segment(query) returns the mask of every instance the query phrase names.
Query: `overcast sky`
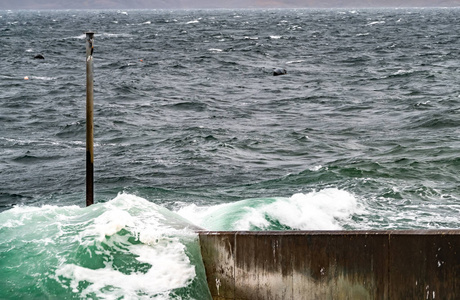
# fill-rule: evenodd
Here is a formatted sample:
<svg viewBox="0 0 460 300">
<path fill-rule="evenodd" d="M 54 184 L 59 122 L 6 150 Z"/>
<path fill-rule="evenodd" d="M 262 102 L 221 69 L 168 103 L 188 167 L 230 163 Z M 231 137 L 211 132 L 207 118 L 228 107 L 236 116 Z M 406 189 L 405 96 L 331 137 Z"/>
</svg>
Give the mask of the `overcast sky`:
<svg viewBox="0 0 460 300">
<path fill-rule="evenodd" d="M 460 0 L 0 0 L 0 10 L 7 9 L 97 9 L 105 8 L 110 9 L 158 9 L 165 8 L 169 9 L 194 8 L 279 8 L 316 7 L 352 7 L 356 8 L 363 7 L 460 7 Z"/>
</svg>

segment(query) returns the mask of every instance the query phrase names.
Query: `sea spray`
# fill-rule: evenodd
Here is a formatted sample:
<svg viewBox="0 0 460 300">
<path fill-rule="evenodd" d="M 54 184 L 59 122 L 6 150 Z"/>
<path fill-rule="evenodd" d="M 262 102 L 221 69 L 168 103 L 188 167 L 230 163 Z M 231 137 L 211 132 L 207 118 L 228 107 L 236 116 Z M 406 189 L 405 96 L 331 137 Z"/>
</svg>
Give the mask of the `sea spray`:
<svg viewBox="0 0 460 300">
<path fill-rule="evenodd" d="M 209 230 L 338 230 L 343 229 L 343 224 L 350 221 L 353 214 L 360 213 L 362 209 L 355 196 L 348 192 L 334 188 L 331 188 L 305 194 L 299 193 L 287 198 L 272 198 L 250 199 L 213 206 L 186 205 L 178 210 L 178 214 Z"/>
<path fill-rule="evenodd" d="M 0 214 L 0 232 L 2 239 L 0 246 L 1 299 L 28 298 L 62 298 L 77 299 L 82 298 L 105 299 L 205 299 L 209 298 L 197 235 L 181 217 L 173 218 L 173 213 L 162 214 L 167 210 L 136 196 L 125 194 L 121 194 L 113 200 L 85 208 L 74 206 L 61 207 L 53 206 L 31 207 L 16 207 Z M 166 223 L 174 224 L 174 228 Z"/>
</svg>

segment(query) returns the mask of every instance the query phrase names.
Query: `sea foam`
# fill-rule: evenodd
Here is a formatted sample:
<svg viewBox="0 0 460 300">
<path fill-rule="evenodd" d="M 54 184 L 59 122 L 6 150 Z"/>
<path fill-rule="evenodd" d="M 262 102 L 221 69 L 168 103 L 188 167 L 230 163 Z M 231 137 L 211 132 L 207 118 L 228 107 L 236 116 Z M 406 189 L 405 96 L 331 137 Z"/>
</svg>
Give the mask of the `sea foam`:
<svg viewBox="0 0 460 300">
<path fill-rule="evenodd" d="M 185 206 L 178 210 L 178 214 L 209 230 L 338 230 L 343 229 L 341 222 L 347 220 L 355 213 L 360 212 L 360 207 L 355 196 L 348 192 L 334 188 L 331 188 L 305 194 L 299 192 L 288 198 L 277 198 L 249 199 L 236 202 L 212 206 L 198 206 L 194 204 Z"/>
<path fill-rule="evenodd" d="M 200 260 L 197 234 L 192 229 L 193 225 L 166 209 L 134 195 L 120 194 L 113 200 L 83 208 L 75 206 L 60 207 L 47 205 L 42 207 L 17 206 L 0 214 L 0 232 L 2 236 L 0 243 L 0 257 L 9 258 L 2 263 L 4 268 L 3 276 L 7 276 L 10 282 L 24 285 L 28 284 L 24 278 L 30 278 L 32 287 L 34 281 L 50 283 L 38 287 L 37 293 L 45 292 L 47 296 L 53 298 L 53 293 L 59 291 L 60 296 L 105 299 L 169 299 L 179 297 L 175 290 L 185 288 L 193 283 L 206 287 L 204 277 L 197 279 L 197 269 L 202 268 L 198 262 Z M 32 264 L 15 263 L 34 259 Z M 61 287 L 57 291 L 56 284 Z"/>
</svg>

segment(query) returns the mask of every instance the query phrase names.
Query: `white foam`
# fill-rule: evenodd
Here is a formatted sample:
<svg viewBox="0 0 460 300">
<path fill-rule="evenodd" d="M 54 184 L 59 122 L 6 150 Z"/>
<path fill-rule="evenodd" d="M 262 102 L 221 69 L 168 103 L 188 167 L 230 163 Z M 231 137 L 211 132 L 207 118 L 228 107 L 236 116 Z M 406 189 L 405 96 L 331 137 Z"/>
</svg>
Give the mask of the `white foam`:
<svg viewBox="0 0 460 300">
<path fill-rule="evenodd" d="M 387 23 L 384 21 L 373 21 L 375 22 L 371 22 L 366 25 L 366 26 L 370 26 L 383 24 Z"/>
<path fill-rule="evenodd" d="M 81 34 L 81 35 L 70 37 L 70 39 L 86 39 L 86 34 Z"/>
<path fill-rule="evenodd" d="M 257 210 L 253 210 L 236 224 L 236 230 L 249 230 L 251 225 L 264 228 L 264 224 L 260 222 L 261 218 L 266 215 L 293 229 L 304 230 L 338 230 L 342 229 L 338 220 L 349 217 L 357 208 L 357 202 L 355 197 L 348 192 L 335 189 L 327 189 L 319 192 L 315 192 L 307 194 L 294 194 L 291 198 L 280 200 L 265 206 Z"/>
<path fill-rule="evenodd" d="M 183 217 L 191 221 L 195 224 L 206 227 L 205 225 L 207 220 L 207 217 L 222 209 L 232 206 L 231 202 L 230 203 L 212 206 L 198 206 L 195 204 L 186 205 L 180 208 L 177 213 Z M 216 229 L 214 228 L 204 228 L 207 229 Z"/>
<path fill-rule="evenodd" d="M 267 228 L 270 224 L 265 218 L 265 214 L 263 213 L 263 209 L 247 208 L 246 211 L 245 216 L 241 219 L 235 223 L 234 230 L 250 230 L 252 226 L 254 226 L 258 228 Z"/>
<path fill-rule="evenodd" d="M 394 76 L 399 76 L 404 75 L 411 74 L 415 71 L 411 70 L 407 70 L 401 69 L 392 74 Z"/>
<path fill-rule="evenodd" d="M 199 207 L 194 204 L 185 206 L 179 209 L 177 213 L 208 230 L 250 230 L 254 228 L 267 229 L 273 221 L 277 222 L 282 225 L 297 230 L 337 230 L 342 229 L 341 222 L 346 222 L 354 213 L 361 212 L 356 198 L 349 192 L 334 188 L 330 188 L 319 191 L 306 194 L 295 194 L 289 198 L 252 199 L 218 205 L 207 207 Z M 224 220 L 228 220 L 226 224 Z"/>
<path fill-rule="evenodd" d="M 50 77 L 38 76 L 31 76 L 28 78 L 35 80 L 41 80 L 48 81 L 55 80 L 58 78 L 54 77 Z"/>
<path fill-rule="evenodd" d="M 292 64 L 301 63 L 305 61 L 306 60 L 298 60 L 294 61 L 289 61 L 285 63 L 287 64 Z"/>
<path fill-rule="evenodd" d="M 127 244 L 124 245 L 130 253 L 137 255 L 136 261 L 150 264 L 151 268 L 145 273 L 139 271 L 127 274 L 114 268 L 111 262 L 106 263 L 104 268 L 94 269 L 83 267 L 73 264 L 64 264 L 57 269 L 55 275 L 57 280 L 63 284 L 65 279 L 70 280 L 70 285 L 74 293 L 79 293 L 83 299 L 93 294 L 98 298 L 103 299 L 153 299 L 167 299 L 171 290 L 187 286 L 196 275 L 194 269 L 185 253 L 185 246 L 173 239 L 171 240 L 165 240 L 153 247 L 144 244 L 127 246 Z M 82 290 L 79 290 L 79 284 L 85 282 L 90 284 Z M 124 250 L 120 247 L 119 251 Z"/>
<path fill-rule="evenodd" d="M 215 52 L 221 52 L 224 50 L 215 48 L 211 48 L 209 49 L 208 50 L 208 51 Z"/>
<path fill-rule="evenodd" d="M 270 36 L 271 39 L 281 39 L 281 36 Z"/>
<path fill-rule="evenodd" d="M 13 219 L 8 219 L 7 221 L 2 224 L 0 224 L 0 229 L 5 228 L 13 228 L 24 225 L 24 224 L 21 220 Z"/>
<path fill-rule="evenodd" d="M 108 37 L 113 38 L 111 37 L 117 38 L 122 37 L 129 38 L 133 36 L 131 34 L 121 33 L 120 34 L 116 33 L 111 33 L 103 32 L 99 34 L 96 34 L 96 36 L 100 35 L 104 37 Z"/>
<path fill-rule="evenodd" d="M 187 24 L 194 24 L 199 23 L 199 20 L 193 20 L 191 21 L 185 23 Z"/>
<path fill-rule="evenodd" d="M 93 225 L 89 226 L 82 234 L 86 236 L 97 237 L 99 241 L 104 239 L 104 237 L 113 235 L 123 229 L 126 229 L 135 234 L 140 241 L 146 244 L 153 244 L 158 240 L 170 236 L 175 236 L 194 235 L 193 231 L 186 228 L 192 224 L 187 224 L 185 220 L 173 219 L 175 215 L 166 209 L 137 196 L 122 193 L 112 200 L 104 205 L 108 210 L 96 218 Z"/>
<path fill-rule="evenodd" d="M 309 168 L 310 171 L 316 171 L 314 172 L 321 170 L 323 168 L 322 165 L 319 165 Z"/>
<path fill-rule="evenodd" d="M 118 299 L 122 298 L 131 299 L 169 299 L 169 294 L 175 289 L 185 287 L 191 283 L 196 276 L 196 271 L 185 251 L 184 239 L 188 241 L 197 237 L 195 233 L 185 228 L 179 229 L 170 226 L 168 222 L 169 215 L 165 214 L 166 209 L 137 196 L 126 194 L 120 194 L 114 199 L 106 203 L 94 205 L 86 209 L 86 213 L 98 215 L 93 220 L 87 221 L 83 229 L 75 239 L 84 247 L 97 247 L 96 253 L 106 256 L 103 267 L 93 268 L 83 266 L 64 260 L 52 277 L 56 280 L 65 288 L 70 287 L 74 293 L 78 293 L 83 298 Z M 128 269 L 120 270 L 120 266 L 115 266 L 115 256 L 125 256 L 133 260 L 132 265 L 147 264 L 151 266 L 137 271 Z M 140 243 L 132 243 L 133 236 Z M 123 229 L 127 233 L 120 233 Z"/>
<path fill-rule="evenodd" d="M 133 227 L 134 225 L 134 220 L 128 212 L 118 209 L 114 209 L 109 211 L 105 212 L 100 216 L 96 218 L 94 223 L 94 227 L 98 232 L 98 241 L 104 240 L 106 236 L 111 236 L 128 226 Z"/>
<path fill-rule="evenodd" d="M 113 38 L 123 37 L 127 38 L 131 38 L 132 36 L 132 35 L 124 33 L 119 34 L 115 33 L 109 33 L 104 32 L 100 33 L 97 33 L 94 35 L 99 36 Z M 86 34 L 81 34 L 81 35 L 69 37 L 63 39 L 86 39 Z"/>
</svg>

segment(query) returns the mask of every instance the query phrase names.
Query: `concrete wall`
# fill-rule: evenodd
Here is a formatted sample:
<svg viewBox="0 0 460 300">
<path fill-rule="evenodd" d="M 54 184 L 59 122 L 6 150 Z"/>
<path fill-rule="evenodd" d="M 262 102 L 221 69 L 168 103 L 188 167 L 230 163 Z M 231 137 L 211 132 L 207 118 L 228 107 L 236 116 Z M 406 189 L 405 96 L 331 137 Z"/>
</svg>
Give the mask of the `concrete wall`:
<svg viewBox="0 0 460 300">
<path fill-rule="evenodd" d="M 351 299 L 460 299 L 460 230 L 447 230 L 443 231 L 302 231 L 276 232 L 199 232 L 201 250 L 206 271 L 208 283 L 213 299 L 246 299 L 250 300 L 263 299 Z"/>
</svg>

